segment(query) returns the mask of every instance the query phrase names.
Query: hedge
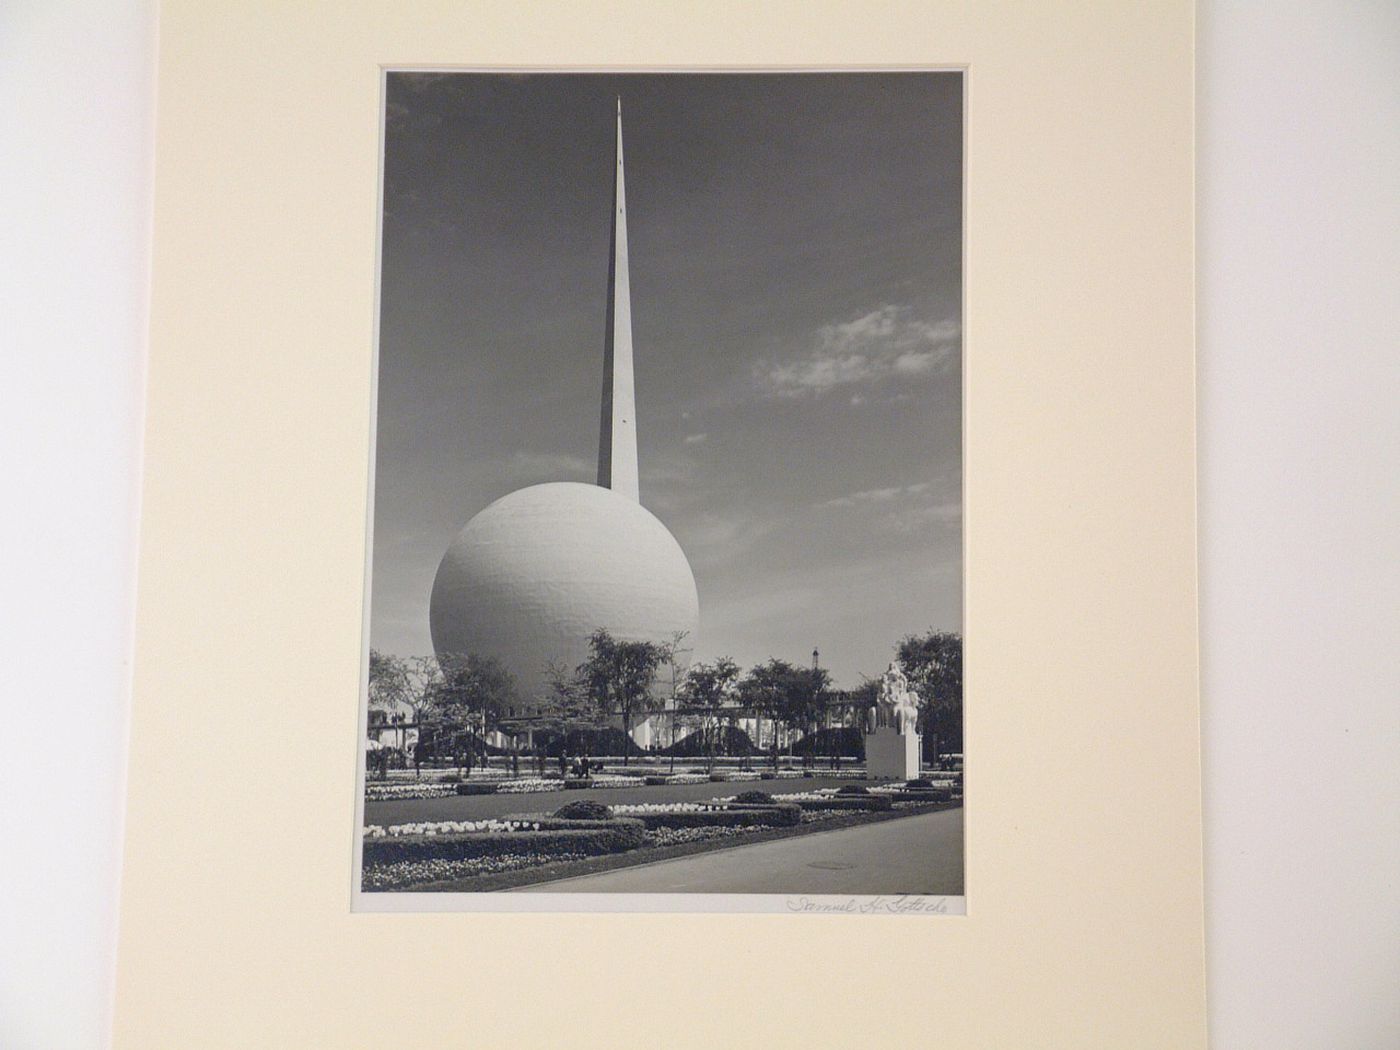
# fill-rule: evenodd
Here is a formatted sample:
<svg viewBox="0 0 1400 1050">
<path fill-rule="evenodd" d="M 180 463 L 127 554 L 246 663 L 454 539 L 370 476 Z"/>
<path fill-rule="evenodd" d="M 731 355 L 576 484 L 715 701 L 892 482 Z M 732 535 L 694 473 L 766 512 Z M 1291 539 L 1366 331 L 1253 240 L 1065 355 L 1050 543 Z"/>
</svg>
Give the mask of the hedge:
<svg viewBox="0 0 1400 1050">
<path fill-rule="evenodd" d="M 565 790 L 587 789 L 593 787 L 593 781 L 591 777 L 570 777 L 565 780 L 563 785 Z"/>
<path fill-rule="evenodd" d="M 914 788 L 901 790 L 892 793 L 888 796 L 896 801 L 921 802 L 932 802 L 941 803 L 951 801 L 953 793 L 951 787 L 935 787 L 922 789 Z"/>
<path fill-rule="evenodd" d="M 766 792 L 755 790 L 749 790 L 736 795 L 733 801 L 737 803 L 744 804 L 771 805 L 775 804 L 775 799 L 772 795 Z"/>
<path fill-rule="evenodd" d="M 873 795 L 869 796 L 833 796 L 821 799 L 796 799 L 796 804 L 804 810 L 844 810 L 867 811 L 886 811 L 892 808 L 892 800 L 886 796 Z"/>
<path fill-rule="evenodd" d="M 556 810 L 554 814 L 554 818 L 573 820 L 599 821 L 611 819 L 613 815 L 611 808 L 605 804 L 591 800 L 583 799 L 568 803 Z"/>
<path fill-rule="evenodd" d="M 462 782 L 455 785 L 456 794 L 460 796 L 496 794 L 500 784 L 488 782 Z"/>
<path fill-rule="evenodd" d="M 508 832 L 472 832 L 455 834 L 403 836 L 365 839 L 363 845 L 363 861 L 364 865 L 385 864 L 399 861 L 460 860 L 514 853 L 579 853 L 597 855 L 621 852 L 639 847 L 644 841 L 642 821 L 624 818 L 608 821 L 540 821 L 543 830 Z"/>
<path fill-rule="evenodd" d="M 801 810 L 790 804 L 779 804 L 770 806 L 732 806 L 719 810 L 640 813 L 636 815 L 649 829 L 660 828 L 790 826 L 799 824 Z"/>
</svg>

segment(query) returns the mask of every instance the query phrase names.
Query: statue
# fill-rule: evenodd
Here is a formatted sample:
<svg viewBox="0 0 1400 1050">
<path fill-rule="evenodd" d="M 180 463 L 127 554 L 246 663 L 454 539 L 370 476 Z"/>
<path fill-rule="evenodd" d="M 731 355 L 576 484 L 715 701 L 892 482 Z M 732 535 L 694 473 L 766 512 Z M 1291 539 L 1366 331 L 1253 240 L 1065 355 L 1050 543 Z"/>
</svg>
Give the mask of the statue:
<svg viewBox="0 0 1400 1050">
<path fill-rule="evenodd" d="M 917 694 L 910 689 L 907 677 L 896 662 L 891 662 L 880 680 L 880 693 L 877 705 L 879 724 L 896 728 L 902 734 L 914 733 L 917 727 L 918 705 Z"/>
<path fill-rule="evenodd" d="M 867 775 L 874 779 L 910 779 L 919 775 L 921 741 L 918 731 L 918 695 L 910 688 L 908 678 L 897 662 L 891 662 L 879 681 L 876 703 L 867 710 L 866 757 Z"/>
</svg>

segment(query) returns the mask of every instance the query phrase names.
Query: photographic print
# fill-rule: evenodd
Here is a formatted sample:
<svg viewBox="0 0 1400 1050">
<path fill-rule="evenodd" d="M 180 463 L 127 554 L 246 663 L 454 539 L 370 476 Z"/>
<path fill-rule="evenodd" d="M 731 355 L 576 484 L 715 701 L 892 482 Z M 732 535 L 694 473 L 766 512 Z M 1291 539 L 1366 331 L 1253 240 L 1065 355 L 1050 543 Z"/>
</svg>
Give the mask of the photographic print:
<svg viewBox="0 0 1400 1050">
<path fill-rule="evenodd" d="M 645 74 L 387 71 L 384 86 L 379 316 L 362 738 L 357 908 L 649 908 L 960 913 L 963 899 L 962 495 L 963 77 L 959 71 Z"/>
</svg>

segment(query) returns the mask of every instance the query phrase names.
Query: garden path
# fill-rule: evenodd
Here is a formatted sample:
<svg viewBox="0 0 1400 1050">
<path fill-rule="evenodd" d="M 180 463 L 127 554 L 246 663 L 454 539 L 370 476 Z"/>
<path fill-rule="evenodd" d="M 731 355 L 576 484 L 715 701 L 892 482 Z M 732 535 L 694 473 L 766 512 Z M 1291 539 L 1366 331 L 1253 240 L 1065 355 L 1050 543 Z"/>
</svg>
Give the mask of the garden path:
<svg viewBox="0 0 1400 1050">
<path fill-rule="evenodd" d="M 794 895 L 915 894 L 958 896 L 963 895 L 963 808 L 944 811 L 743 846 L 520 888 L 517 892 L 720 893 L 754 893 Z"/>
</svg>

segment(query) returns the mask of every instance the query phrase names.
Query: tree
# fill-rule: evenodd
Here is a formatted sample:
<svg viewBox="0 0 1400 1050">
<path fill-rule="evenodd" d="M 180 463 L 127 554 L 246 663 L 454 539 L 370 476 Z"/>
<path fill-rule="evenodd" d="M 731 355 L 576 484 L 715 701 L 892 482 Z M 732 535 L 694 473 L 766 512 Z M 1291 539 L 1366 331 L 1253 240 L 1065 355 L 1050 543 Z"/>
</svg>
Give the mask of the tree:
<svg viewBox="0 0 1400 1050">
<path fill-rule="evenodd" d="M 436 722 L 450 737 L 459 769 L 465 758 L 468 770 L 473 758 L 484 750 L 484 738 L 518 702 L 518 690 L 514 677 L 497 658 L 472 654 L 460 655 L 448 654 L 438 660 L 440 675 L 432 684 L 433 694 L 432 704 Z"/>
<path fill-rule="evenodd" d="M 577 669 L 570 669 L 552 662 L 548 666 L 549 692 L 542 704 L 535 728 L 562 738 L 564 752 L 567 753 L 569 739 L 572 734 L 590 732 L 604 727 L 604 721 L 597 705 L 589 694 L 587 683 L 581 679 Z"/>
<path fill-rule="evenodd" d="M 808 728 L 820 708 L 821 695 L 829 684 L 829 675 L 824 669 L 799 667 L 780 659 L 770 659 L 767 663 L 755 666 L 738 685 L 740 703 L 755 709 L 791 731 L 799 727 Z"/>
<path fill-rule="evenodd" d="M 388 724 L 400 726 L 399 732 L 402 738 L 406 707 L 410 713 L 408 721 L 416 718 L 415 698 L 410 663 L 402 658 L 371 649 L 370 654 L 367 689 L 368 697 L 368 720 L 371 727 Z M 395 750 L 385 744 L 381 738 L 366 742 L 367 748 L 371 748 L 370 763 L 379 777 L 387 777 L 390 756 Z"/>
<path fill-rule="evenodd" d="M 962 637 L 956 633 L 928 631 L 925 635 L 907 635 L 896 647 L 899 661 L 912 687 L 919 697 L 920 729 L 931 745 L 929 752 L 936 763 L 941 745 L 956 751 L 962 748 Z"/>
<path fill-rule="evenodd" d="M 620 716 L 624 738 L 623 754 L 624 765 L 628 763 L 630 733 L 634 716 L 657 710 L 663 703 L 651 692 L 658 670 L 667 658 L 667 647 L 656 643 L 615 639 L 606 629 L 598 628 L 589 639 L 590 656 L 578 669 L 577 676 L 585 688 L 587 695 L 603 713 Z"/>
<path fill-rule="evenodd" d="M 670 695 L 671 715 L 669 720 L 670 736 L 670 768 L 674 773 L 676 756 L 676 733 L 679 714 L 679 693 L 681 685 L 683 658 L 692 653 L 693 649 L 684 647 L 684 643 L 689 634 L 688 630 L 673 632 L 670 642 L 666 644 L 666 662 L 670 670 Z"/>
<path fill-rule="evenodd" d="M 402 658 L 371 649 L 369 658 L 368 689 L 369 710 L 381 712 L 388 717 L 404 706 L 412 706 L 414 698 L 410 667 L 408 662 Z"/>
<path fill-rule="evenodd" d="M 739 667 L 730 657 L 721 657 L 711 663 L 699 663 L 690 668 L 681 684 L 677 699 L 680 710 L 695 717 L 705 744 L 709 771 L 714 769 L 716 731 L 723 720 L 721 708 L 733 700 L 735 686 L 741 672 Z"/>
</svg>

